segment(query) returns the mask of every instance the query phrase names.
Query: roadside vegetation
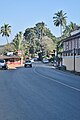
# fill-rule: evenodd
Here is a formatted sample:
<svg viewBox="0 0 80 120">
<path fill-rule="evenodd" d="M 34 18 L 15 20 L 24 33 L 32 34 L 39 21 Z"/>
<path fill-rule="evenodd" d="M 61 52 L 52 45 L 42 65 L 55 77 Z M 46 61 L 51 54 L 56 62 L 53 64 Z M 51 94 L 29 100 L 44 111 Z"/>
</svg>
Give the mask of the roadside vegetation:
<svg viewBox="0 0 80 120">
<path fill-rule="evenodd" d="M 6 38 L 7 44 L 0 48 L 0 54 L 5 54 L 9 51 L 12 51 L 17 54 L 19 50 L 20 52 L 20 49 L 25 57 L 25 55 L 28 56 L 33 57 L 34 55 L 38 53 L 42 53 L 42 56 L 48 56 L 52 53 L 56 51 L 56 55 L 58 55 L 61 51 L 62 53 L 63 47 L 62 42 L 63 44 L 63 39 L 70 36 L 70 33 L 74 30 L 78 29 L 80 26 L 78 25 L 75 24 L 77 23 L 69 22 L 71 23 L 67 25 L 67 21 L 68 17 L 67 16 L 67 12 L 66 14 L 63 10 L 59 10 L 61 11 L 56 12 L 53 17 L 53 22 L 56 27 L 59 27 L 60 31 L 60 37 L 57 37 L 53 34 L 52 34 L 50 30 L 44 22 L 40 22 L 35 24 L 35 26 L 30 28 L 26 28 L 24 33 L 21 31 L 15 35 L 15 36 L 11 43 L 10 44 L 8 39 L 11 34 L 11 26 L 8 24 L 3 24 L 5 25 L 1 26 L 0 31 L 1 36 Z"/>
</svg>

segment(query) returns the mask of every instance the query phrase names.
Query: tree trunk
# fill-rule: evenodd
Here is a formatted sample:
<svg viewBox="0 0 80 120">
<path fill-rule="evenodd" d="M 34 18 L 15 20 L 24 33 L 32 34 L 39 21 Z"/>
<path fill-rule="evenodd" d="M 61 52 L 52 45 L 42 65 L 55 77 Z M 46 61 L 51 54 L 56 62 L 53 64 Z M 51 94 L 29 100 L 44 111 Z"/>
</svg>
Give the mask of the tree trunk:
<svg viewBox="0 0 80 120">
<path fill-rule="evenodd" d="M 62 37 L 62 25 L 60 25 L 60 34 Z"/>
<path fill-rule="evenodd" d="M 7 45 L 8 43 L 8 39 L 6 35 Z"/>
</svg>

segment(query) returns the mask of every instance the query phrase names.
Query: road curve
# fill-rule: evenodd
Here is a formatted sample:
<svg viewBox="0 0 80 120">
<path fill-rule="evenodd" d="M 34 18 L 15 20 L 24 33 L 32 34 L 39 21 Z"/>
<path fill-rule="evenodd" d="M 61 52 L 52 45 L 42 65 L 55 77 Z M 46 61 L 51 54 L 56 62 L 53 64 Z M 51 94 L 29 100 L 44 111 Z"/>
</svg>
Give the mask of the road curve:
<svg viewBox="0 0 80 120">
<path fill-rule="evenodd" d="M 44 65 L 40 63 L 37 63 L 33 65 L 33 68 L 24 68 L 24 67 L 13 70 L 0 71 L 0 120 L 80 120 L 80 77 L 69 74 L 64 74 L 66 73 L 57 71 L 50 67 L 46 65 Z"/>
</svg>

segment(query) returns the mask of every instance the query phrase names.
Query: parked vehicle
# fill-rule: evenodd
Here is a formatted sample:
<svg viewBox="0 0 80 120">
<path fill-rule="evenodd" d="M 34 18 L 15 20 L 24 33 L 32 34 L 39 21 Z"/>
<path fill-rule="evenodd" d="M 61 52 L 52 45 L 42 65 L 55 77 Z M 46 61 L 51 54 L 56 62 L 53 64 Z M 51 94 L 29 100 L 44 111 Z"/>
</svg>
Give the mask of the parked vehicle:
<svg viewBox="0 0 80 120">
<path fill-rule="evenodd" d="M 4 70 L 8 69 L 8 67 L 5 60 L 0 59 L 0 69 L 6 69 Z"/>
<path fill-rule="evenodd" d="M 24 66 L 25 67 L 32 67 L 32 62 L 30 60 L 26 60 Z"/>
<path fill-rule="evenodd" d="M 42 62 L 45 63 L 49 63 L 49 60 L 47 58 L 43 58 Z"/>
<path fill-rule="evenodd" d="M 29 60 L 32 61 L 30 62 L 34 63 L 34 59 L 33 58 Z"/>
<path fill-rule="evenodd" d="M 58 62 L 54 61 L 53 64 L 54 67 L 58 67 Z"/>
</svg>

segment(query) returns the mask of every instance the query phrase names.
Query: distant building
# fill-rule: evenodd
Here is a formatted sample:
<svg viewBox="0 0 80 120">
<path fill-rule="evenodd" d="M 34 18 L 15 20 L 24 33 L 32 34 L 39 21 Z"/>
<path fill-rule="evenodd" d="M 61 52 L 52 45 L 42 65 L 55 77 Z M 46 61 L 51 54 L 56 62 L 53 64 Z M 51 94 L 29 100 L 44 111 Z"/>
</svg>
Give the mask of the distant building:
<svg viewBox="0 0 80 120">
<path fill-rule="evenodd" d="M 72 32 L 70 37 L 66 38 L 63 42 L 63 48 L 64 48 L 62 57 L 63 59 L 63 66 L 64 64 L 67 68 L 67 70 L 75 71 L 80 72 L 80 29 L 78 30 L 76 30 Z"/>
<path fill-rule="evenodd" d="M 15 56 L 8 56 L 2 55 L 1 57 L 0 55 L 0 59 L 4 59 L 5 61 L 11 63 L 9 64 L 14 64 L 17 63 L 15 64 L 19 63 L 20 65 L 21 61 L 21 58 L 18 56 L 13 55 Z"/>
</svg>

